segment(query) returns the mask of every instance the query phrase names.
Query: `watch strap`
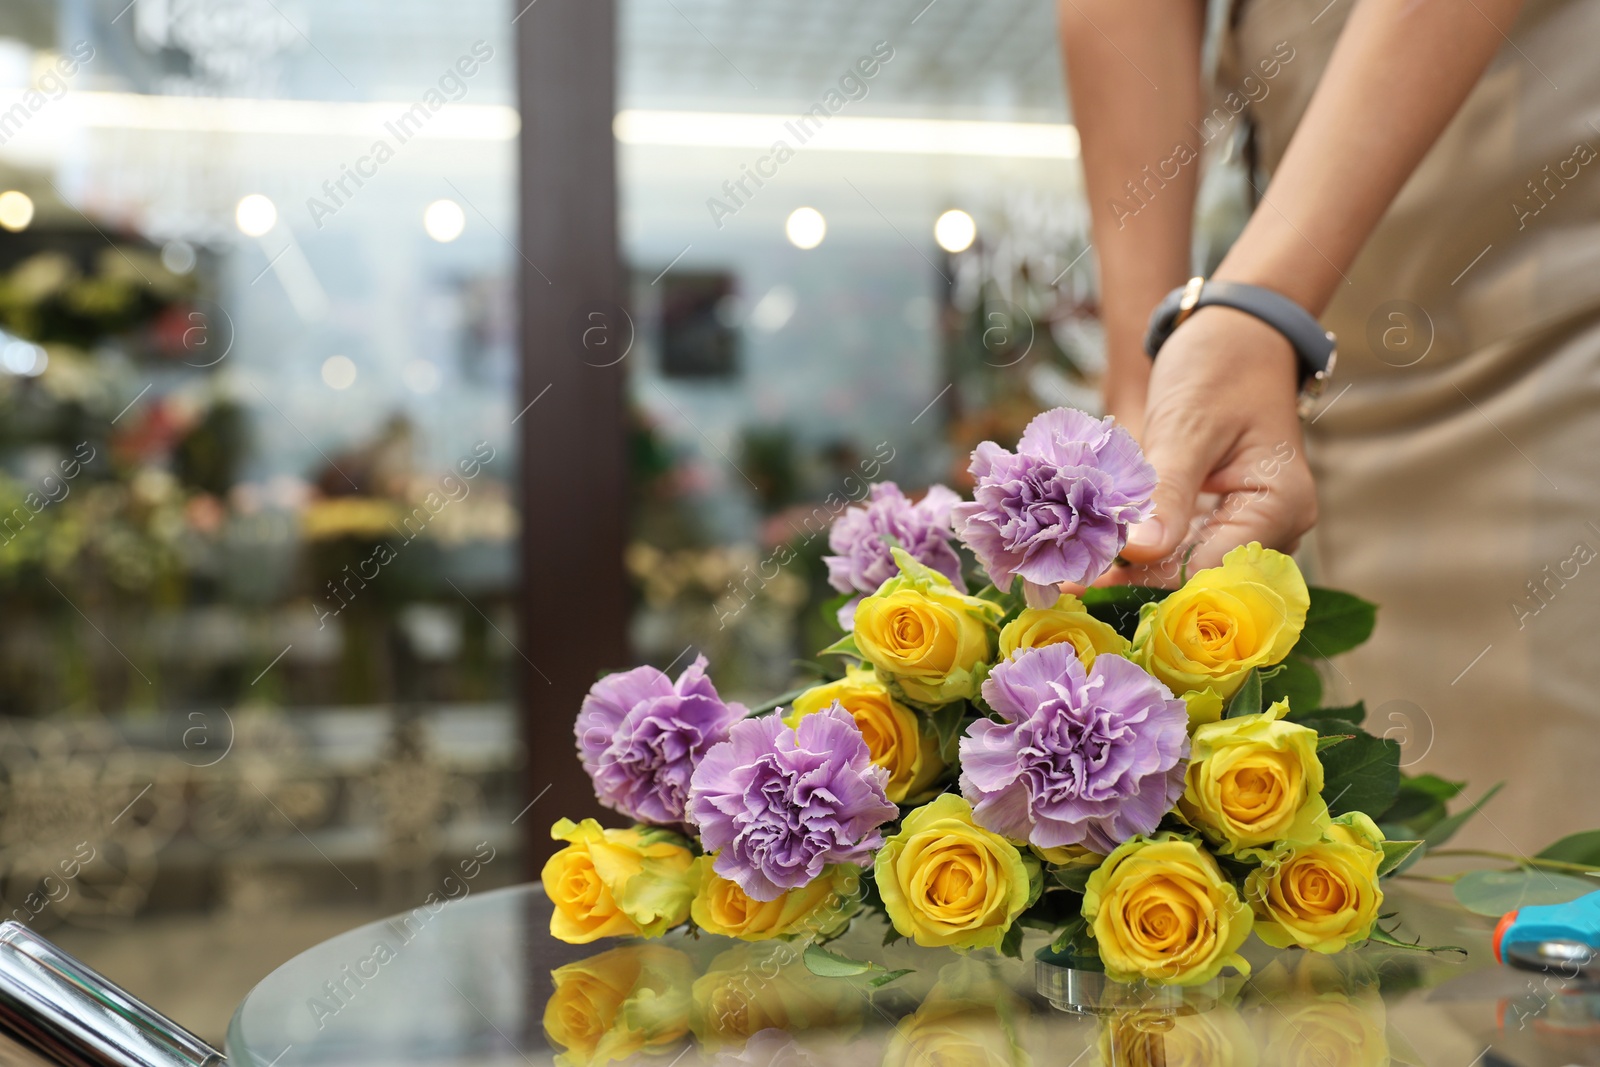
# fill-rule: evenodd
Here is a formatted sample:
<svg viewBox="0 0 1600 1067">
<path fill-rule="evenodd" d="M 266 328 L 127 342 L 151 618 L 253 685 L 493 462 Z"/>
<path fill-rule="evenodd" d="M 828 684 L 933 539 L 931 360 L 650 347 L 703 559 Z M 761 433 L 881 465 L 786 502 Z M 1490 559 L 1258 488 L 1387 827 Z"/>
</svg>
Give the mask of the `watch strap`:
<svg viewBox="0 0 1600 1067">
<path fill-rule="evenodd" d="M 1336 355 L 1335 338 L 1307 311 L 1288 297 L 1269 289 L 1244 283 L 1196 278 L 1166 296 L 1152 314 L 1145 340 L 1146 353 L 1153 359 L 1177 327 L 1194 311 L 1206 306 L 1224 306 L 1249 314 L 1274 328 L 1288 340 L 1296 355 L 1301 389 L 1317 392 L 1333 371 Z"/>
</svg>

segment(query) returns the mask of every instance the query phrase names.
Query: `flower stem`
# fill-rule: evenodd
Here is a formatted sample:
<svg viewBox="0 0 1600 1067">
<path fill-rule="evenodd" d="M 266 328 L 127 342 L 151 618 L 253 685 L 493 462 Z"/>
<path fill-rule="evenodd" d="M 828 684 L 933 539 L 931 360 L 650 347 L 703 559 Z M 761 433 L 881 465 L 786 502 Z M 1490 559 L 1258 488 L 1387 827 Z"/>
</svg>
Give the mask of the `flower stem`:
<svg viewBox="0 0 1600 1067">
<path fill-rule="evenodd" d="M 1568 862 L 1487 850 L 1457 848 L 1436 850 L 1427 853 L 1431 857 L 1475 857 L 1496 859 L 1522 867 L 1545 868 L 1562 871 L 1589 872 L 1600 872 L 1600 866 Z"/>
</svg>

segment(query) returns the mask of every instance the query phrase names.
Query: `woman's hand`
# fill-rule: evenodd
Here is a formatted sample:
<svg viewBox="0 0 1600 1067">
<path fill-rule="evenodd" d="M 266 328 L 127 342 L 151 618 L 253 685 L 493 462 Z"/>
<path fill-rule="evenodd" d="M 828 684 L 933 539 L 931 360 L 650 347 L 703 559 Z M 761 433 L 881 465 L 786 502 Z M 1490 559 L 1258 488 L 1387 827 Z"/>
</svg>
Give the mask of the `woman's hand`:
<svg viewBox="0 0 1600 1067">
<path fill-rule="evenodd" d="M 1132 565 L 1111 570 L 1104 581 L 1176 586 L 1186 563 L 1188 572 L 1219 565 L 1226 551 L 1250 541 L 1291 552 L 1317 519 L 1317 505 L 1297 412 L 1298 376 L 1296 356 L 1285 337 L 1253 316 L 1213 305 L 1194 312 L 1170 337 L 1152 366 L 1141 443 L 1158 476 L 1154 518 L 1135 528 L 1122 555 Z"/>
</svg>

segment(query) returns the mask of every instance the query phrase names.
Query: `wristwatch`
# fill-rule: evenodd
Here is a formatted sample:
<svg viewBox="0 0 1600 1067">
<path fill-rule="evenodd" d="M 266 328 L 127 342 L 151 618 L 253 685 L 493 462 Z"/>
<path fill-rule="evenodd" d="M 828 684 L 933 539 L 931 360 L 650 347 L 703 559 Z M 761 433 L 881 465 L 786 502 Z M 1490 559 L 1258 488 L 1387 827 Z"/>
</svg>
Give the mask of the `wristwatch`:
<svg viewBox="0 0 1600 1067">
<path fill-rule="evenodd" d="M 1170 292 L 1152 312 L 1145 340 L 1145 350 L 1152 360 L 1176 328 L 1197 309 L 1212 305 L 1229 307 L 1257 318 L 1275 329 L 1289 341 L 1295 353 L 1299 369 L 1300 413 L 1305 415 L 1312 403 L 1324 390 L 1335 369 L 1337 352 L 1335 334 L 1325 330 L 1311 314 L 1292 300 L 1270 289 L 1237 282 L 1211 280 L 1196 275 L 1184 286 Z"/>
</svg>

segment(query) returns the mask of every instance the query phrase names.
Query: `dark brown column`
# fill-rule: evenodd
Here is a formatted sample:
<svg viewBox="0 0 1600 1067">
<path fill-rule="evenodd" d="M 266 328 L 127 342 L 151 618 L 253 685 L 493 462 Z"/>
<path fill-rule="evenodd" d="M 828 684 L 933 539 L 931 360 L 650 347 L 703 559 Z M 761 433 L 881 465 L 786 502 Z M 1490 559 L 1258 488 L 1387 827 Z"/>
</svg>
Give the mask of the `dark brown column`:
<svg viewBox="0 0 1600 1067">
<path fill-rule="evenodd" d="M 515 0 L 520 110 L 520 268 L 522 379 L 519 415 L 522 503 L 520 710 L 529 759 L 522 805 L 540 798 L 518 818 L 533 876 L 553 849 L 547 832 L 554 819 L 600 814 L 575 753 L 572 726 L 583 695 L 601 670 L 628 666 L 626 628 L 628 592 L 622 564 L 627 492 L 624 374 L 634 331 L 627 313 L 617 237 L 614 116 L 616 17 L 614 0 Z"/>
</svg>

